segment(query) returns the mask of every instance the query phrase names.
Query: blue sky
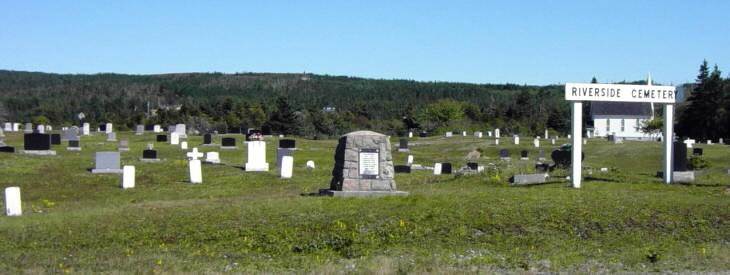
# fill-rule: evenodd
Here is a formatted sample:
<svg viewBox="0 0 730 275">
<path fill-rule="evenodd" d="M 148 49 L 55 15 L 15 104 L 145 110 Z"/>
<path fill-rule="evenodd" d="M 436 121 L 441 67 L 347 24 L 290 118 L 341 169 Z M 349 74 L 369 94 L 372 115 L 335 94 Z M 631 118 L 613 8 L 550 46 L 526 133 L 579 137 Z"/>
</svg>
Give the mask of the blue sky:
<svg viewBox="0 0 730 275">
<path fill-rule="evenodd" d="M 457 1 L 293 1 L 0 1 L 0 69 L 71 73 L 111 72 L 140 74 L 186 72 L 306 72 L 379 78 L 488 83 L 546 84 L 589 81 L 594 74 L 601 82 L 643 79 L 650 71 L 655 81 L 666 84 L 692 81 L 703 58 L 723 68 L 730 68 L 730 1 Z"/>
</svg>

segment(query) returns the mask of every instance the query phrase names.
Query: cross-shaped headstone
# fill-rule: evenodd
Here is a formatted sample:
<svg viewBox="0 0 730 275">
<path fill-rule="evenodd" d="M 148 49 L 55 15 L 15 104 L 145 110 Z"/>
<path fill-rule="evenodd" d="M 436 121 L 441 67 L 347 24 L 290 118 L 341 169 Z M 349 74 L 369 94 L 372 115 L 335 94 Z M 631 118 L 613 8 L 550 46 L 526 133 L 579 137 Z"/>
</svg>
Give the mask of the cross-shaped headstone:
<svg viewBox="0 0 730 275">
<path fill-rule="evenodd" d="M 199 152 L 198 151 L 197 147 L 196 147 L 194 148 L 193 148 L 192 152 L 186 153 L 187 157 L 191 158 L 191 160 L 196 160 L 204 156 L 204 154 Z"/>
<path fill-rule="evenodd" d="M 684 140 L 684 142 L 685 143 L 687 148 L 693 148 L 693 144 L 695 143 L 695 140 L 691 139 L 688 139 Z"/>
</svg>

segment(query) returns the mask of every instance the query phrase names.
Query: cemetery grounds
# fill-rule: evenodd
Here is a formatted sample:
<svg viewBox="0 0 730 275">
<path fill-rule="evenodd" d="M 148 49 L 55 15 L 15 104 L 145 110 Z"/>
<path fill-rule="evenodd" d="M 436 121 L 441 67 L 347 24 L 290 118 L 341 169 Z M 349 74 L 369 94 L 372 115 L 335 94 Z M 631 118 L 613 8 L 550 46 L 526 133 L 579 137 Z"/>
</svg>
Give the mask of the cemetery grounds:
<svg viewBox="0 0 730 275">
<path fill-rule="evenodd" d="M 408 154 L 414 154 L 416 164 L 432 166 L 434 162 L 452 162 L 455 170 L 466 164 L 465 156 L 477 147 L 482 151 L 480 165 L 496 164 L 481 175 L 433 175 L 431 170 L 396 175 L 397 189 L 410 192 L 409 197 L 361 198 L 331 198 L 310 195 L 329 187 L 336 140 L 297 140 L 298 150 L 294 155 L 294 178 L 281 180 L 275 167 L 277 138 L 267 138 L 267 158 L 272 168 L 270 172 L 244 172 L 245 152 L 241 135 L 236 135 L 239 150 L 227 150 L 198 146 L 203 140 L 199 135 L 188 138 L 190 148 L 197 146 L 202 151 L 219 151 L 224 165 L 203 165 L 203 184 L 190 185 L 184 151 L 177 146 L 155 142 L 155 134 L 136 136 L 130 132 L 119 132 L 117 139 L 129 138 L 131 151 L 122 153 L 122 164 L 136 166 L 136 188 L 122 191 L 118 175 L 91 175 L 95 151 L 116 151 L 117 142 L 105 142 L 105 134 L 81 137 L 82 152 L 65 151 L 66 144 L 54 146 L 58 156 L 0 155 L 0 187 L 20 186 L 24 211 L 21 217 L 0 217 L 0 273 L 76 272 L 163 273 L 193 272 L 432 273 L 467 273 L 557 271 L 577 272 L 666 271 L 730 272 L 730 146 L 698 144 L 712 167 L 699 171 L 696 183 L 665 185 L 654 175 L 661 169 L 662 143 L 629 141 L 619 145 L 592 138 L 585 147 L 584 180 L 582 189 L 569 189 L 565 171 L 554 171 L 548 184 L 526 187 L 509 187 L 506 180 L 516 172 L 532 173 L 537 150 L 527 138 L 518 146 L 512 145 L 511 138 L 502 138 L 500 147 L 493 146 L 491 138 L 457 137 L 412 138 L 409 153 L 393 152 L 394 164 L 405 164 Z M 162 163 L 143 163 L 138 160 L 147 143 L 154 143 Z M 6 143 L 22 150 L 22 134 L 6 133 Z M 512 156 L 510 163 L 498 160 L 499 148 L 508 148 Z M 547 155 L 567 139 L 553 146 L 543 139 L 541 144 Z M 519 161 L 519 150 L 530 150 L 530 161 Z M 317 168 L 311 171 L 305 168 L 306 160 L 314 160 Z M 398 138 L 391 137 L 391 143 L 397 147 Z"/>
</svg>

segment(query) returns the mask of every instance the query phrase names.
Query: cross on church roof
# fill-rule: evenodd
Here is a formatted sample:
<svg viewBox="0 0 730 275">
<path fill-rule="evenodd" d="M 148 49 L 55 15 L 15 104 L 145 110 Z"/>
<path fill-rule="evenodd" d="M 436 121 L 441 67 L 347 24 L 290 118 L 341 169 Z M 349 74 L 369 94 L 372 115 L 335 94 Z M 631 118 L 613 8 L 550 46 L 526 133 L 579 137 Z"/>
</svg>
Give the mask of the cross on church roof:
<svg viewBox="0 0 730 275">
<path fill-rule="evenodd" d="M 199 152 L 198 151 L 197 147 L 193 148 L 192 152 L 186 153 L 187 157 L 191 158 L 191 160 L 197 160 L 199 158 L 204 156 L 204 154 Z"/>
</svg>

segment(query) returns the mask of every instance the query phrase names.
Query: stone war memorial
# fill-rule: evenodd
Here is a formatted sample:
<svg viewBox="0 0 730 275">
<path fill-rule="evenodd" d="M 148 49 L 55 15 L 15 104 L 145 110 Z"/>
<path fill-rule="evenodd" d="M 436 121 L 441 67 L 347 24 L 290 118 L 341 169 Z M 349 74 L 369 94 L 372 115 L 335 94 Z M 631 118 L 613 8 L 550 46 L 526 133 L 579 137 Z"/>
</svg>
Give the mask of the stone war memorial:
<svg viewBox="0 0 730 275">
<path fill-rule="evenodd" d="M 335 162 L 329 189 L 321 189 L 319 194 L 341 197 L 366 196 L 408 195 L 409 192 L 397 191 L 394 177 L 395 173 L 391 153 L 391 145 L 388 136 L 370 131 L 358 131 L 346 134 L 339 139 L 334 158 Z"/>
</svg>

